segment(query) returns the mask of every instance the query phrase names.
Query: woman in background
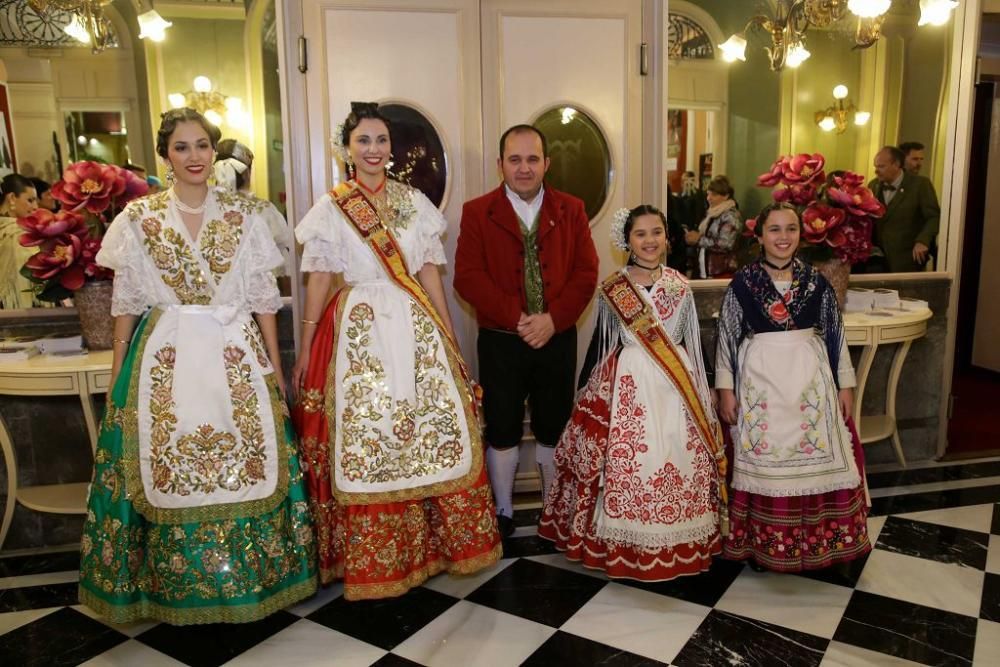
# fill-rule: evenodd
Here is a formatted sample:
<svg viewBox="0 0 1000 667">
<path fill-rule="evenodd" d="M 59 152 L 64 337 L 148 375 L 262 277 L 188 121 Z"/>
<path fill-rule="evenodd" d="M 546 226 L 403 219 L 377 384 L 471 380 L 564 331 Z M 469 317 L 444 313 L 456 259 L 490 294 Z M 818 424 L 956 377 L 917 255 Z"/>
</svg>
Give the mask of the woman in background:
<svg viewBox="0 0 1000 667">
<path fill-rule="evenodd" d="M 698 249 L 698 266 L 697 275 L 701 278 L 730 278 L 738 267 L 737 245 L 744 226 L 734 197 L 734 190 L 727 177 L 718 175 L 709 183 L 706 194 L 708 206 L 705 216 L 696 230 L 688 231 L 685 237 L 688 244 Z"/>
<path fill-rule="evenodd" d="M 34 298 L 34 284 L 19 273 L 26 261 L 36 252 L 38 248 L 27 248 L 20 245 L 19 239 L 23 231 L 17 224 L 17 219 L 32 214 L 38 207 L 38 194 L 34 184 L 29 178 L 16 174 L 7 174 L 0 182 L 0 307 L 7 309 L 30 308 L 39 304 Z"/>
<path fill-rule="evenodd" d="M 252 170 L 254 155 L 248 147 L 234 139 L 222 139 L 216 147 L 216 157 L 213 169 L 216 184 L 231 191 L 243 193 L 256 207 L 256 213 L 264 217 L 274 239 L 285 259 L 284 267 L 277 275 L 290 275 L 289 257 L 293 246 L 292 234 L 286 219 L 270 201 L 260 199 L 251 193 L 250 188 L 252 181 Z"/>
</svg>

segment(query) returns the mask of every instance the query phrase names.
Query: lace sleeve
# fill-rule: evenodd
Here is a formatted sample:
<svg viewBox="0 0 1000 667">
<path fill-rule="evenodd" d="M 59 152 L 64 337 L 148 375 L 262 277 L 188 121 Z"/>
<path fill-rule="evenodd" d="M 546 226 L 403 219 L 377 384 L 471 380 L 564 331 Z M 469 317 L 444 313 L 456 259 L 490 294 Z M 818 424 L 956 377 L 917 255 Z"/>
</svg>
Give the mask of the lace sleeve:
<svg viewBox="0 0 1000 667">
<path fill-rule="evenodd" d="M 271 234 L 283 257 L 283 264 L 275 270 L 276 275 L 289 275 L 289 256 L 294 245 L 291 232 L 287 222 L 278 209 L 270 201 L 265 201 L 261 213 L 266 220 Z"/>
<path fill-rule="evenodd" d="M 130 264 L 134 264 L 142 251 L 134 232 L 130 227 L 130 217 L 127 211 L 117 215 L 107 229 L 101 241 L 101 246 L 95 260 L 100 266 L 117 271 Z"/>
<path fill-rule="evenodd" d="M 410 269 L 417 272 L 424 264 L 447 265 L 447 260 L 441 239 L 441 237 L 447 228 L 447 222 L 437 207 L 419 190 L 412 190 L 413 202 L 417 211 L 416 219 L 417 231 L 419 239 L 419 261 Z"/>
<path fill-rule="evenodd" d="M 252 220 L 244 250 L 247 255 L 244 265 L 246 273 L 246 299 L 252 312 L 261 313 L 274 313 L 280 310 L 282 303 L 273 269 L 283 266 L 284 260 L 272 237 L 265 221 L 261 218 Z"/>
<path fill-rule="evenodd" d="M 304 272 L 318 272 L 341 273 L 345 270 L 346 263 L 343 256 L 343 248 L 339 241 L 339 232 L 343 222 L 338 211 L 329 196 L 325 194 L 307 213 L 295 228 L 295 236 L 304 247 L 299 269 Z"/>
<path fill-rule="evenodd" d="M 123 213 L 118 216 L 109 227 L 102 240 L 101 248 L 96 258 L 97 264 L 115 271 L 111 309 L 111 316 L 140 315 L 152 304 L 152 299 L 146 287 L 142 270 L 144 262 L 143 251 L 130 224 L 128 216 Z"/>
</svg>

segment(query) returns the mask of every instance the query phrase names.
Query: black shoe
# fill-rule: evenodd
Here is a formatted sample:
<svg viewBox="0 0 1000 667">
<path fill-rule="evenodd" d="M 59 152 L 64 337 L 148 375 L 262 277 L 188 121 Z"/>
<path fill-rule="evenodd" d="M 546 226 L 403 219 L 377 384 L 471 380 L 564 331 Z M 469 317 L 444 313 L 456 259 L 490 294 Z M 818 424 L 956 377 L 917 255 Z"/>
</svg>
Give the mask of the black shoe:
<svg viewBox="0 0 1000 667">
<path fill-rule="evenodd" d="M 756 560 L 751 559 L 748 562 L 749 567 L 754 571 L 759 573 L 768 572 L 767 568 L 758 563 Z"/>
<path fill-rule="evenodd" d="M 498 530 L 502 538 L 506 539 L 512 536 L 516 528 L 512 518 L 501 514 L 497 514 L 497 522 Z"/>
</svg>

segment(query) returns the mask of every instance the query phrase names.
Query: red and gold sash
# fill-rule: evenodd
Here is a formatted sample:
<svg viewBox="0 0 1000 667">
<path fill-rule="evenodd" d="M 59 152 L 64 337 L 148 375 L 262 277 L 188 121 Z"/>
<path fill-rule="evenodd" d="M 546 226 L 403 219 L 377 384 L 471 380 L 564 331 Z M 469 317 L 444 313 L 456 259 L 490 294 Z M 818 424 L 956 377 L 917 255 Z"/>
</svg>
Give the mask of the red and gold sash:
<svg viewBox="0 0 1000 667">
<path fill-rule="evenodd" d="M 710 418 L 696 388 L 693 378 L 681 359 L 670 338 L 653 312 L 651 307 L 630 279 L 623 272 L 616 272 L 600 285 L 601 293 L 622 324 L 636 339 L 679 392 L 701 435 L 715 457 L 718 469 L 720 504 L 720 515 L 724 535 L 727 531 L 726 459 L 722 434 L 718 421 Z"/>
<path fill-rule="evenodd" d="M 464 361 L 459 348 L 424 289 L 409 271 L 403 253 L 394 236 L 382 220 L 376 208 L 360 188 L 349 182 L 343 182 L 330 191 L 331 198 L 344 214 L 362 240 L 374 254 L 395 284 L 410 296 L 435 325 L 451 357 L 456 361 L 477 418 L 481 399 L 481 388 L 474 381 Z"/>
</svg>

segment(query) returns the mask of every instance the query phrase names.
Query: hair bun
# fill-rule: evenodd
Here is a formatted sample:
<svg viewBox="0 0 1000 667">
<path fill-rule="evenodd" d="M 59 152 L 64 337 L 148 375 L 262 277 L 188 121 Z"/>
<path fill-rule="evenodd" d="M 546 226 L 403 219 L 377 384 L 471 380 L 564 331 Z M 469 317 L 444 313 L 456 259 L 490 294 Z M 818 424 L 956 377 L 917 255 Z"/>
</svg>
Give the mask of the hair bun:
<svg viewBox="0 0 1000 667">
<path fill-rule="evenodd" d="M 351 101 L 351 112 L 356 115 L 360 115 L 364 113 L 376 113 L 378 109 L 378 103 L 372 102 L 363 102 Z"/>
</svg>

